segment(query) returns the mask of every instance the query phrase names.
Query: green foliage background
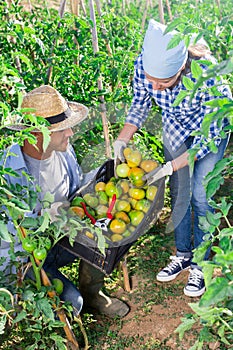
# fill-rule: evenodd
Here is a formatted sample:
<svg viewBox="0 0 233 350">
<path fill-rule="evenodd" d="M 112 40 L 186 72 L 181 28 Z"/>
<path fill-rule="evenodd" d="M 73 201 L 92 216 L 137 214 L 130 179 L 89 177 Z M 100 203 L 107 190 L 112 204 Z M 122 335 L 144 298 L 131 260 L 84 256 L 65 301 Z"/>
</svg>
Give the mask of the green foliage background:
<svg viewBox="0 0 233 350">
<path fill-rule="evenodd" d="M 102 164 L 106 157 L 102 123 L 100 113 L 100 96 L 104 96 L 111 143 L 119 132 L 132 98 L 132 80 L 134 60 L 140 51 L 148 20 L 152 18 L 159 21 L 158 6 L 148 7 L 145 26 L 142 25 L 146 9 L 145 1 L 132 2 L 123 10 L 121 0 L 112 1 L 102 1 L 102 16 L 96 16 L 99 45 L 99 52 L 94 55 L 90 31 L 93 25 L 88 14 L 86 18 L 82 13 L 78 18 L 67 11 L 61 20 L 57 10 L 45 7 L 43 3 L 36 3 L 31 12 L 25 10 L 19 1 L 13 1 L 9 6 L 8 1 L 0 3 L 0 115 L 1 119 L 0 134 L 0 147 L 1 155 L 5 147 L 15 142 L 22 144 L 23 140 L 29 136 L 28 132 L 22 133 L 12 133 L 4 128 L 7 118 L 16 114 L 21 115 L 20 108 L 23 93 L 43 84 L 52 84 L 65 98 L 83 103 L 90 108 L 89 119 L 81 126 L 73 141 L 78 160 L 84 167 L 84 171 Z M 211 204 L 221 213 L 216 216 L 209 215 L 202 223 L 207 232 L 217 231 L 214 241 L 219 244 L 215 249 L 215 260 L 203 266 L 210 288 L 199 304 L 192 305 L 196 316 L 185 321 L 179 330 L 181 335 L 197 321 L 204 327 L 193 349 L 201 349 L 207 341 L 216 339 L 227 347 L 232 341 L 232 237 L 232 226 L 228 218 L 230 206 L 226 200 L 232 200 L 232 195 Z M 233 24 L 232 13 L 232 1 L 216 2 L 209 0 L 197 2 L 174 0 L 170 2 L 173 16 L 172 23 L 165 7 L 165 22 L 170 24 L 170 28 L 178 29 L 181 37 L 188 42 L 191 35 L 195 33 L 199 37 L 204 37 L 214 55 L 222 64 L 210 71 L 210 76 L 221 75 L 227 80 L 231 87 L 233 82 L 232 73 L 233 69 L 232 54 L 233 50 L 232 37 Z M 24 349 L 34 349 L 28 343 L 27 335 L 23 332 L 36 324 L 37 332 L 33 341 L 39 348 L 48 348 L 52 344 L 59 349 L 64 348 L 63 340 L 58 336 L 51 337 L 51 330 L 61 326 L 53 319 L 49 322 L 42 311 L 51 309 L 46 300 L 44 289 L 39 295 L 23 293 L 22 304 L 15 322 L 23 325 L 19 329 L 25 342 Z M 147 123 L 134 137 L 134 142 L 144 153 L 162 162 L 163 156 L 161 141 L 161 127 L 155 118 L 161 111 L 154 105 Z M 227 160 L 214 170 L 207 180 L 206 189 L 210 199 L 223 182 L 223 175 L 232 175 L 232 155 Z M 10 315 L 11 305 L 10 293 L 4 292 L 0 300 L 0 305 L 4 310 L 0 326 L 0 333 L 4 333 L 4 324 Z M 220 119 L 225 115 L 232 117 L 232 103 L 228 105 L 220 106 Z M 222 268 L 222 279 L 213 279 L 213 270 L 216 266 Z M 209 243 L 205 243 L 195 257 L 200 262 Z M 97 80 L 101 77 L 104 88 L 99 92 Z M 41 307 L 41 313 L 32 305 L 35 300 Z M 6 193 L 1 189 L 1 199 L 6 201 Z M 106 39 L 112 50 L 111 56 L 106 47 Z M 208 122 L 202 129 L 203 134 L 208 131 Z M 2 224 L 1 234 L 8 235 Z M 224 230 L 218 227 L 223 220 Z M 43 335 L 41 344 L 38 334 Z M 3 284 L 5 276 L 0 276 Z M 106 29 L 103 33 L 103 22 Z M 21 213 L 18 206 L 16 212 Z M 43 321 L 37 322 L 41 316 Z"/>
</svg>

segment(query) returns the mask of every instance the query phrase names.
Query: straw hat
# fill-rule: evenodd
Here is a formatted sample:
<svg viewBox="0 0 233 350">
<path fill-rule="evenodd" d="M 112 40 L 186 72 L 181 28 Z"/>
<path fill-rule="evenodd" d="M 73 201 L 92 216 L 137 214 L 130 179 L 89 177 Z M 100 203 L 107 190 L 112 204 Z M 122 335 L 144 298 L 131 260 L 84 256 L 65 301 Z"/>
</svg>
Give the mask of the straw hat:
<svg viewBox="0 0 233 350">
<path fill-rule="evenodd" d="M 88 108 L 80 103 L 72 102 L 67 102 L 56 89 L 48 85 L 43 85 L 38 88 L 36 88 L 24 96 L 21 108 L 26 109 L 24 108 L 32 109 L 32 111 L 26 113 L 29 114 L 33 114 L 44 118 L 50 123 L 49 130 L 52 131 L 59 131 L 67 129 L 73 127 L 83 121 L 87 116 L 88 112 Z M 12 125 L 6 127 L 13 130 L 21 130 L 26 128 L 27 126 L 23 125 L 21 119 L 20 123 L 15 120 L 10 122 Z M 39 131 L 37 128 L 35 131 Z"/>
</svg>

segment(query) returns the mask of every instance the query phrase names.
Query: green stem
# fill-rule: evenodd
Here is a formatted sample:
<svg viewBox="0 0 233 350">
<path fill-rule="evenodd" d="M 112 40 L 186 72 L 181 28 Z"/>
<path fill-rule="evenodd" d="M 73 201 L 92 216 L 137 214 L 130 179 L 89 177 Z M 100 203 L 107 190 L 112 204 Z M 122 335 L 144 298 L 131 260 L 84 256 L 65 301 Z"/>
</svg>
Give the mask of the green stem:
<svg viewBox="0 0 233 350">
<path fill-rule="evenodd" d="M 39 292 L 41 289 L 41 278 L 40 273 L 41 267 L 39 266 L 38 268 L 35 262 L 34 258 L 32 254 L 30 254 L 30 260 L 32 264 L 33 270 L 35 276 L 36 282 L 36 287 Z"/>
<path fill-rule="evenodd" d="M 233 332 L 233 330 L 225 320 L 220 317 L 219 316 L 220 321 L 231 331 L 232 334 Z"/>
<path fill-rule="evenodd" d="M 41 290 L 41 282 L 40 271 L 43 264 L 39 264 L 41 265 L 37 267 L 35 260 L 32 254 L 30 254 L 30 259 L 33 269 L 34 274 L 36 281 L 36 286 L 37 290 Z M 17 220 L 13 220 L 14 225 L 17 231 L 18 236 L 21 242 L 25 239 L 17 222 Z"/>
<path fill-rule="evenodd" d="M 229 228 L 233 228 L 232 227 L 227 217 L 225 215 L 224 218 Z"/>
</svg>

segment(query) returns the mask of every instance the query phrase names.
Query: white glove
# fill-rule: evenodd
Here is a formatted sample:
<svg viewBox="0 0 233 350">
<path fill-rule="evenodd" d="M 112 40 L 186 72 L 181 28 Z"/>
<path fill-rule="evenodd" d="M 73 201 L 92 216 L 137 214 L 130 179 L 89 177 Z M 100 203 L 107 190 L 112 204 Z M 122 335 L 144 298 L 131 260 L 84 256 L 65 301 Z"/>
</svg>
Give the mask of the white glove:
<svg viewBox="0 0 233 350">
<path fill-rule="evenodd" d="M 41 214 L 42 216 L 46 211 L 49 214 L 51 222 L 57 221 L 59 218 L 59 209 L 67 209 L 67 211 L 70 205 L 70 202 L 66 201 L 62 202 L 56 202 L 52 203 L 50 207 L 48 208 L 42 209 Z"/>
<path fill-rule="evenodd" d="M 157 181 L 162 178 L 168 175 L 172 175 L 173 173 L 173 169 L 172 164 L 169 160 L 164 166 L 161 166 L 155 169 L 142 177 L 143 180 L 146 181 L 147 181 L 147 185 L 149 185 L 156 181 Z"/>
<path fill-rule="evenodd" d="M 125 142 L 121 140 L 117 140 L 113 143 L 114 155 L 114 174 L 116 178 L 118 177 L 116 173 L 116 168 L 120 163 L 125 161 L 125 158 L 123 152 L 126 147 L 127 146 Z"/>
<path fill-rule="evenodd" d="M 125 142 L 121 140 L 117 140 L 113 143 L 114 155 L 114 159 L 117 160 L 115 159 L 122 161 L 120 162 L 124 162 L 125 161 L 125 157 L 124 156 L 123 151 L 126 147 L 127 146 Z"/>
</svg>

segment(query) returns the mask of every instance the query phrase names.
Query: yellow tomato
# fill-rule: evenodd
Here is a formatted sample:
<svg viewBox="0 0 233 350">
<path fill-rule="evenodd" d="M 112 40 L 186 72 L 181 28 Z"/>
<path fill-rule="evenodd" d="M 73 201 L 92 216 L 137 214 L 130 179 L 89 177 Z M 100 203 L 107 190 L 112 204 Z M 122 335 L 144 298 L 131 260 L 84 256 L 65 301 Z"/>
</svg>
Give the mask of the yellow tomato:
<svg viewBox="0 0 233 350">
<path fill-rule="evenodd" d="M 137 150 L 131 150 L 131 152 L 127 152 L 129 153 L 125 156 L 128 166 L 131 167 L 136 167 L 140 164 L 142 157 L 141 153 Z"/>
<path fill-rule="evenodd" d="M 141 168 L 147 173 L 157 168 L 158 167 L 158 163 L 156 161 L 152 160 L 142 160 L 140 164 L 140 168 Z"/>
<path fill-rule="evenodd" d="M 122 234 L 126 229 L 126 224 L 123 220 L 117 219 L 113 219 L 111 222 L 109 227 L 110 229 L 113 233 Z"/>
<path fill-rule="evenodd" d="M 111 235 L 111 241 L 113 242 L 117 242 L 123 239 L 123 236 L 119 234 L 115 233 L 116 234 Z"/>
<path fill-rule="evenodd" d="M 122 199 L 118 200 L 117 201 L 115 205 L 115 209 L 118 211 L 120 211 L 129 212 L 131 210 L 131 206 L 129 202 L 130 201 L 124 200 L 120 200 Z"/>
<path fill-rule="evenodd" d="M 117 219 L 123 220 L 127 225 L 130 221 L 130 219 L 129 216 L 125 213 L 127 212 L 121 211 L 119 211 L 115 213 L 114 217 Z"/>
<path fill-rule="evenodd" d="M 153 185 L 152 185 L 148 186 L 148 187 L 146 191 L 146 198 L 151 201 L 153 201 L 154 200 L 157 193 L 157 188 L 158 190 L 157 186 Z"/>
<path fill-rule="evenodd" d="M 103 182 L 98 182 L 97 184 L 96 182 L 95 189 L 96 192 L 102 191 L 106 190 L 105 189 L 106 184 Z"/>
<path fill-rule="evenodd" d="M 133 185 L 139 187 L 143 186 L 146 183 L 144 182 L 146 181 L 142 180 L 142 176 L 143 177 L 145 173 L 144 170 L 138 167 L 134 167 L 130 169 L 129 174 L 128 176 Z"/>
<path fill-rule="evenodd" d="M 130 188 L 129 192 L 129 196 L 134 199 L 139 200 L 144 198 L 146 194 L 144 190 L 145 189 L 139 188 Z"/>
</svg>

